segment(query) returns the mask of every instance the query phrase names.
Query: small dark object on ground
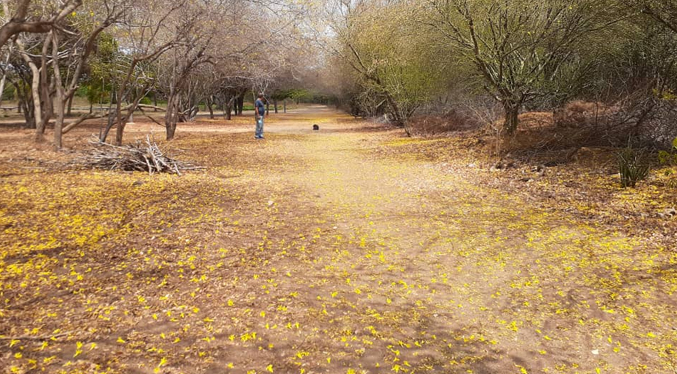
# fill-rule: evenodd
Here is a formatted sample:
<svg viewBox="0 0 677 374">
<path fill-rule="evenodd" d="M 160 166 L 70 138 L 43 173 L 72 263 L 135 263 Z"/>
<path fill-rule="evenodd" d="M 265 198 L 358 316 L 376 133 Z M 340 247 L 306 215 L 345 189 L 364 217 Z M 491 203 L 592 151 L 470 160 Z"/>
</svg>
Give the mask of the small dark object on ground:
<svg viewBox="0 0 677 374">
<path fill-rule="evenodd" d="M 138 141 L 134 144 L 123 146 L 116 146 L 106 143 L 100 142 L 97 138 L 92 140 L 90 143 L 95 146 L 89 154 L 75 161 L 77 163 L 85 166 L 91 168 L 126 171 L 142 171 L 147 172 L 151 175 L 155 173 L 169 173 L 181 175 L 181 171 L 194 170 L 201 170 L 204 168 L 175 160 L 167 156 L 152 139 L 148 135 L 145 142 Z"/>
<path fill-rule="evenodd" d="M 320 129 L 318 125 L 316 124 L 313 125 L 313 130 L 315 131 L 319 131 Z"/>
</svg>

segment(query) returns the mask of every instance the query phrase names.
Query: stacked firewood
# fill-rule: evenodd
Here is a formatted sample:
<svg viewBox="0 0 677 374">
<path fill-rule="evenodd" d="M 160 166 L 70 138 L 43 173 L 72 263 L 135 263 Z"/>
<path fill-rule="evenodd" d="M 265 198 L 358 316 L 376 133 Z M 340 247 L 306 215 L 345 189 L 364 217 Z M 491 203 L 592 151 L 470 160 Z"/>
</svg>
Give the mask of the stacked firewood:
<svg viewBox="0 0 677 374">
<path fill-rule="evenodd" d="M 117 146 L 102 142 L 96 139 L 89 142 L 94 146 L 89 154 L 79 159 L 78 163 L 87 167 L 110 170 L 129 171 L 138 171 L 147 172 L 151 175 L 155 173 L 171 173 L 181 175 L 183 171 L 200 170 L 204 168 L 176 160 L 167 156 L 157 143 L 147 136 L 145 142 L 139 141 L 133 144 L 122 146 Z"/>
</svg>

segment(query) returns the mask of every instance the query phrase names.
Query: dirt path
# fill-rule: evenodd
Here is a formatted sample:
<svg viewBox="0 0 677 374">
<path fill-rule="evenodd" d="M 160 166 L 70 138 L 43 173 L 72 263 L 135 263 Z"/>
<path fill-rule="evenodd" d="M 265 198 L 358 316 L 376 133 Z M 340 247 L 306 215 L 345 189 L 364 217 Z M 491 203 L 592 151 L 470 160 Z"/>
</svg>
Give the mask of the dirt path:
<svg viewBox="0 0 677 374">
<path fill-rule="evenodd" d="M 333 358 L 333 364 L 320 364 L 316 371 L 339 372 L 348 368 L 370 372 L 399 371 L 433 371 L 489 373 L 552 370 L 564 372 L 626 371 L 643 372 L 642 365 L 661 366 L 661 352 L 652 351 L 649 336 L 664 330 L 666 342 L 675 336 L 664 324 L 675 327 L 675 318 L 664 321 L 657 316 L 669 316 L 676 306 L 667 296 L 674 292 L 674 279 L 668 271 L 647 284 L 647 274 L 657 273 L 651 259 L 661 257 L 659 252 L 642 254 L 641 240 L 560 216 L 528 208 L 527 203 L 476 184 L 469 173 L 445 173 L 432 164 L 414 160 L 390 159 L 373 154 L 374 134 L 354 132 L 340 133 L 322 132 L 289 142 L 273 143 L 270 155 L 292 153 L 305 163 L 282 174 L 279 180 L 292 186 L 295 202 L 289 208 L 300 222 L 316 222 L 318 226 L 313 260 L 304 269 L 301 284 L 311 289 L 304 301 L 312 318 L 303 318 L 307 325 L 302 334 L 305 343 Z M 675 358 L 669 358 L 662 368 L 668 371 Z M 627 261 L 643 260 L 628 270 Z M 671 348 L 666 344 L 664 354 L 669 357 Z"/>
<path fill-rule="evenodd" d="M 83 314 L 88 304 L 98 304 L 80 323 L 91 328 L 87 338 L 73 336 L 59 346 L 56 363 L 69 370 L 122 372 L 351 373 L 467 373 L 674 373 L 677 366 L 674 343 L 677 339 L 675 260 L 665 248 L 647 248 L 641 238 L 630 238 L 607 227 L 580 222 L 566 214 L 536 210 L 518 198 L 484 186 L 463 165 L 439 165 L 404 156 L 388 156 L 379 151 L 392 134 L 350 128 L 364 125 L 315 107 L 289 120 L 271 121 L 264 143 L 252 140 L 249 132 L 192 131 L 173 145 L 212 167 L 208 174 L 151 181 L 140 176 L 107 177 L 108 188 L 143 181 L 134 198 L 122 198 L 128 230 L 95 252 L 100 254 L 70 268 L 76 275 L 99 265 L 99 260 L 124 244 L 114 267 L 79 289 L 89 295 L 79 299 Z M 67 297 L 62 294 L 38 302 L 45 310 L 66 312 L 66 318 L 49 326 L 71 326 L 79 316 L 54 300 Z M 8 352 L 8 368 L 17 353 L 40 360 L 51 357 L 36 345 Z M 16 325 L 12 333 L 21 333 L 30 326 L 9 305 L 4 312 Z M 162 200 L 133 206 L 140 197 L 173 196 L 176 206 Z M 218 146 L 231 151 L 217 160 L 208 150 Z M 79 341 L 96 347 L 77 355 Z M 8 291 L 4 296 L 15 302 L 21 298 Z M 309 130 L 312 123 L 320 123 L 320 132 Z M 7 288 L 18 279 L 5 277 Z"/>
</svg>

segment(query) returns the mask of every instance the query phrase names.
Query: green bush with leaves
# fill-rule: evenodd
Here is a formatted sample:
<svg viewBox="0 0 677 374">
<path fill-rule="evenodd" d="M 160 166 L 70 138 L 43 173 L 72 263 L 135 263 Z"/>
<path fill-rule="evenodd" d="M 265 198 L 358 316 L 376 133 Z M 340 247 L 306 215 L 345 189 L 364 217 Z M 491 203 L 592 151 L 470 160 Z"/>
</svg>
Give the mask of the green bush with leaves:
<svg viewBox="0 0 677 374">
<path fill-rule="evenodd" d="M 2 93 L 2 100 L 13 100 L 15 99 L 17 95 L 16 88 L 12 85 L 6 85 L 3 92 Z"/>
<path fill-rule="evenodd" d="M 626 148 L 617 154 L 618 163 L 621 177 L 621 186 L 624 188 L 630 187 L 634 188 L 638 182 L 647 178 L 649 171 L 649 167 L 643 160 L 642 154 L 636 152 L 631 148 Z"/>
<path fill-rule="evenodd" d="M 672 149 L 669 151 L 660 151 L 658 157 L 659 155 L 659 161 L 661 165 L 677 165 L 677 138 L 675 138 L 672 143 Z"/>
</svg>

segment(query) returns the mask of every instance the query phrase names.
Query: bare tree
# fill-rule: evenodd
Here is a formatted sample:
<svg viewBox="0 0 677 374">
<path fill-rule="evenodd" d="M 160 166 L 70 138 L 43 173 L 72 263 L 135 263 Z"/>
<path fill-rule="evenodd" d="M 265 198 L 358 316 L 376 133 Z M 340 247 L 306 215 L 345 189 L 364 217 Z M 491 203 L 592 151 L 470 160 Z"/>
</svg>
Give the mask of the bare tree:
<svg viewBox="0 0 677 374">
<path fill-rule="evenodd" d="M 8 64 L 2 67 L 3 74 L 11 85 L 13 85 L 16 91 L 19 102 L 18 103 L 19 112 L 23 114 L 25 119 L 26 127 L 34 129 L 36 126 L 35 110 L 32 92 L 32 80 L 35 75 L 29 66 L 25 63 L 21 57 L 15 53 L 9 56 Z"/>
<path fill-rule="evenodd" d="M 85 13 L 95 14 L 96 18 L 92 21 L 91 16 L 85 18 L 87 23 L 73 26 L 76 31 L 69 36 L 74 42 L 66 48 L 59 47 L 60 33 L 69 34 L 68 32 L 58 31 L 52 34 L 53 53 L 51 61 L 55 80 L 54 84 L 56 93 L 54 97 L 53 107 L 56 107 L 57 115 L 54 132 L 54 143 L 56 148 L 62 148 L 62 137 L 64 129 L 65 110 L 67 103 L 71 101 L 80 85 L 81 79 L 87 63 L 95 47 L 98 38 L 102 32 L 111 26 L 121 21 L 129 10 L 131 0 L 100 0 L 88 4 L 89 6 Z M 62 58 L 58 51 L 65 48 L 68 52 L 67 56 L 68 66 L 74 66 L 67 80 L 62 79 L 60 68 Z M 70 131 L 73 125 L 65 130 Z M 43 85 L 47 85 L 47 81 L 43 81 Z"/>
<path fill-rule="evenodd" d="M 434 18 L 423 21 L 448 42 L 455 53 L 472 62 L 484 83 L 484 88 L 503 106 L 505 114 L 505 131 L 510 134 L 515 132 L 519 123 L 518 116 L 523 105 L 539 94 L 539 86 L 542 82 L 555 79 L 563 66 L 575 59 L 576 44 L 586 35 L 617 21 L 606 16 L 611 10 L 607 4 L 593 2 L 586 0 L 564 1 L 557 0 L 537 1 L 516 0 L 511 2 L 471 0 L 428 0 L 429 14 L 433 14 Z"/>
<path fill-rule="evenodd" d="M 166 27 L 165 22 L 185 5 L 186 0 L 175 2 L 170 5 L 162 0 L 155 0 L 141 3 L 135 3 L 132 12 L 134 16 L 133 20 L 122 25 L 119 29 L 119 39 L 124 56 L 122 63 L 123 69 L 120 80 L 116 82 L 117 88 L 115 95 L 116 103 L 108 117 L 108 123 L 100 137 L 100 141 L 105 141 L 110 130 L 117 124 L 115 144 L 122 144 L 125 127 L 131 116 L 138 107 L 139 103 L 152 89 L 155 79 L 148 69 L 153 69 L 152 65 L 164 54 L 174 48 L 182 36 L 174 33 Z M 127 105 L 123 107 L 123 102 L 127 102 Z"/>
<path fill-rule="evenodd" d="M 251 91 L 265 91 L 289 62 L 293 37 L 293 28 L 304 8 L 296 6 L 294 2 L 274 1 L 245 1 L 226 0 L 216 3 L 192 4 L 186 7 L 173 18 L 179 30 L 190 30 L 190 34 L 181 39 L 173 53 L 165 55 L 161 64 L 164 68 L 161 83 L 162 89 L 168 98 L 168 105 L 165 120 L 168 140 L 175 136 L 177 124 L 193 118 L 200 102 L 206 102 L 210 110 L 213 103 L 220 102 L 229 120 L 234 108 L 236 114 L 242 114 L 245 93 Z M 210 68 L 215 84 L 205 85 L 200 82 L 204 77 L 204 64 L 215 64 Z"/>
<path fill-rule="evenodd" d="M 82 0 L 69 0 L 56 3 L 58 10 L 54 15 L 45 19 L 31 20 L 29 15 L 30 13 L 31 0 L 17 0 L 13 2 L 14 7 L 10 7 L 9 0 L 3 0 L 3 5 L 4 15 L 12 15 L 0 28 L 0 47 L 4 46 L 10 38 L 21 33 L 47 33 L 52 31 L 53 27 L 76 9 L 82 5 Z"/>
<path fill-rule="evenodd" d="M 30 101 L 32 110 L 23 111 L 25 115 L 31 115 L 32 118 L 27 118 L 27 123 L 30 128 L 36 128 L 36 140 L 41 140 L 45 124 L 43 120 L 42 109 L 42 104 L 40 91 L 41 87 L 40 85 L 41 73 L 36 61 L 28 52 L 29 50 L 26 45 L 25 38 L 21 36 L 17 38 L 16 43 L 18 51 L 21 57 L 30 70 L 31 76 L 30 90 L 26 93 L 30 93 L 30 97 L 25 97 L 23 100 Z M 44 37 L 43 42 L 48 38 Z"/>
<path fill-rule="evenodd" d="M 41 139 L 51 111 L 51 104 L 49 92 L 41 82 L 46 80 L 47 53 L 51 44 L 51 37 L 56 29 L 61 28 L 60 24 L 71 14 L 82 5 L 82 0 L 69 0 L 62 2 L 45 4 L 42 10 L 45 21 L 28 21 L 27 19 L 30 9 L 31 1 L 17 1 L 14 16 L 5 24 L 0 32 L 0 45 L 4 45 L 10 37 L 25 32 L 25 36 L 19 35 L 16 39 L 17 49 L 25 63 L 29 66 L 32 73 L 31 93 L 33 104 L 32 114 L 36 117 L 28 122 L 36 127 L 36 140 Z M 4 14 L 12 14 L 7 0 L 3 2 Z M 42 44 L 41 53 L 36 56 L 28 52 L 38 48 Z M 28 36 L 32 33 L 39 33 L 46 34 L 46 36 L 36 38 Z M 42 108 L 43 101 L 47 108 Z M 3 29 L 6 34 L 2 35 Z"/>
<path fill-rule="evenodd" d="M 176 16 L 177 20 L 175 27 L 179 35 L 179 41 L 169 60 L 170 67 L 167 97 L 168 97 L 167 111 L 165 117 L 166 136 L 167 140 L 174 139 L 178 122 L 185 122 L 192 117 L 195 108 L 198 104 L 192 94 L 191 89 L 197 85 L 190 79 L 193 72 L 201 65 L 211 61 L 211 57 L 207 54 L 207 50 L 211 43 L 215 30 L 204 26 L 204 20 L 212 9 L 205 7 L 191 7 L 184 7 Z"/>
<path fill-rule="evenodd" d="M 80 82 L 82 74 L 100 33 L 123 15 L 122 4 L 129 0 L 94 0 L 87 3 L 86 17 L 78 17 L 77 9 L 81 7 L 83 1 L 70 1 L 55 3 L 46 3 L 43 7 L 44 15 L 49 21 L 43 22 L 43 26 L 51 28 L 43 36 L 27 33 L 17 36 L 14 41 L 15 49 L 31 72 L 32 76 L 30 93 L 31 109 L 24 113 L 32 115 L 26 121 L 36 129 L 36 140 L 42 140 L 47 124 L 53 115 L 55 105 L 57 110 L 57 119 L 55 127 L 54 143 L 57 148 L 61 148 L 61 140 L 64 117 L 61 113 L 65 105 L 75 94 Z M 9 7 L 5 1 L 5 11 Z M 87 20 L 79 23 L 78 19 Z M 50 65 L 53 73 L 49 73 Z"/>
</svg>

